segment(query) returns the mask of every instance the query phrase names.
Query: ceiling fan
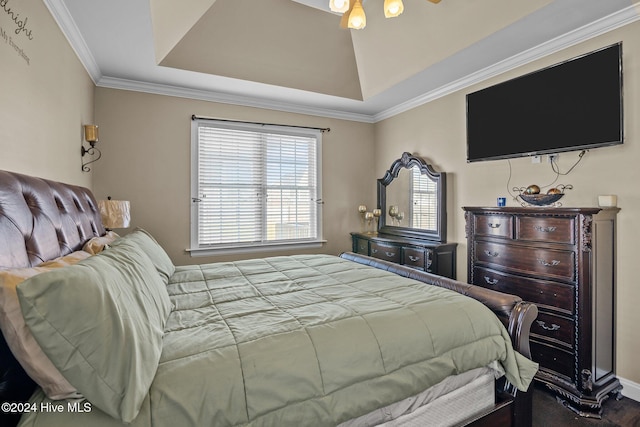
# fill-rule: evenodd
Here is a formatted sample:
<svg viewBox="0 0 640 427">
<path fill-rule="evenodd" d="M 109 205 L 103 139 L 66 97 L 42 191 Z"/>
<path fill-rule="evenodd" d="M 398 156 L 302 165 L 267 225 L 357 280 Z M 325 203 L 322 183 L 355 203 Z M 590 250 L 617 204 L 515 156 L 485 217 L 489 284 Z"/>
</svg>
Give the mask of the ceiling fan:
<svg viewBox="0 0 640 427">
<path fill-rule="evenodd" d="M 362 0 L 330 0 L 329 4 L 331 11 L 341 13 L 343 14 L 340 24 L 340 28 L 363 29 L 366 25 L 366 16 L 362 4 Z M 388 18 L 399 16 L 404 10 L 404 6 L 402 0 L 384 0 L 384 9 L 385 17 Z M 439 3 L 442 0 L 426 0 L 435 4 Z"/>
</svg>

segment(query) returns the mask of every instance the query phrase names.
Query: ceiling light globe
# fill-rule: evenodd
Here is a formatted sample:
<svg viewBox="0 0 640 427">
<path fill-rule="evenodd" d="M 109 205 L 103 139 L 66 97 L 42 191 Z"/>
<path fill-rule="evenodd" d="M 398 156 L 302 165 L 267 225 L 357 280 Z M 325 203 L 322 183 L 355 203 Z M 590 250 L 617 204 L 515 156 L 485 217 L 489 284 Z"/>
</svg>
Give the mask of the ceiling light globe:
<svg viewBox="0 0 640 427">
<path fill-rule="evenodd" d="M 360 29 L 364 27 L 363 24 L 364 21 L 359 17 L 353 17 L 349 22 L 349 28 Z"/>
<path fill-rule="evenodd" d="M 384 7 L 384 13 L 386 18 L 396 17 L 403 13 L 404 7 L 402 0 L 385 0 Z"/>
</svg>

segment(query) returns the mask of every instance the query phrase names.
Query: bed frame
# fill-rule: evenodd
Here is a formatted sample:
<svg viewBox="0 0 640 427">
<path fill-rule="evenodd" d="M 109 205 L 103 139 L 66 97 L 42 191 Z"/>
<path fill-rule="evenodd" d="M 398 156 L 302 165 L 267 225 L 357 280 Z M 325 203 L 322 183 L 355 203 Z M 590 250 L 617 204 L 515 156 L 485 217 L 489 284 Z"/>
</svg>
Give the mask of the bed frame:
<svg viewBox="0 0 640 427">
<path fill-rule="evenodd" d="M 533 304 L 522 301 L 520 297 L 491 290 L 461 282 L 456 280 L 418 270 L 405 266 L 350 252 L 344 252 L 340 257 L 362 264 L 389 271 L 399 275 L 433 285 L 449 289 L 478 300 L 491 309 L 506 327 L 511 338 L 514 349 L 531 359 L 529 344 L 530 327 L 538 315 L 537 307 Z M 532 384 L 528 392 L 520 392 L 503 378 L 496 382 L 496 404 L 492 410 L 478 417 L 468 421 L 465 425 L 476 426 L 505 426 L 532 427 Z"/>
<path fill-rule="evenodd" d="M 91 191 L 85 188 L 0 170 L 0 269 L 7 269 L 31 267 L 81 249 L 84 243 L 91 238 L 105 233 L 95 199 Z M 529 358 L 529 330 L 538 313 L 536 306 L 522 301 L 519 297 L 497 292 L 368 257 L 352 253 L 343 253 L 341 257 L 352 261 L 386 270 L 430 284 L 447 288 L 479 300 L 493 310 L 506 326 L 516 350 Z M 468 422 L 471 426 L 507 426 L 530 427 L 532 422 L 531 413 L 532 408 L 531 391 L 522 393 L 503 379 L 496 382 L 496 405 L 492 410 Z M 26 402 L 37 387 L 13 356 L 4 339 L 0 333 L 0 402 Z M 0 426 L 14 426 L 19 420 L 19 415 L 0 413 Z"/>
</svg>

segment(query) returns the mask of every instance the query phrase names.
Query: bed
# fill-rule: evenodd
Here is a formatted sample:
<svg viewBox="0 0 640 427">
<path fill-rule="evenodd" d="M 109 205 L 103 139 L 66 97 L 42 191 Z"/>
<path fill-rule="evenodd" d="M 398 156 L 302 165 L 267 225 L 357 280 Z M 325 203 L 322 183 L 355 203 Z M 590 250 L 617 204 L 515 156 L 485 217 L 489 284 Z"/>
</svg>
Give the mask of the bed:
<svg viewBox="0 0 640 427">
<path fill-rule="evenodd" d="M 140 229 L 120 237 L 104 230 L 93 194 L 87 189 L 0 170 L 0 285 L 0 322 L 4 339 L 0 342 L 2 425 L 41 426 L 141 426 L 210 425 L 221 426 L 512 425 L 531 425 L 531 395 L 527 390 L 538 366 L 529 360 L 528 333 L 538 309 L 515 296 L 503 294 L 356 254 L 291 256 L 176 267 L 150 233 Z M 16 333 L 26 334 L 36 348 L 16 343 Z M 13 312 L 6 306 L 13 295 Z"/>
</svg>

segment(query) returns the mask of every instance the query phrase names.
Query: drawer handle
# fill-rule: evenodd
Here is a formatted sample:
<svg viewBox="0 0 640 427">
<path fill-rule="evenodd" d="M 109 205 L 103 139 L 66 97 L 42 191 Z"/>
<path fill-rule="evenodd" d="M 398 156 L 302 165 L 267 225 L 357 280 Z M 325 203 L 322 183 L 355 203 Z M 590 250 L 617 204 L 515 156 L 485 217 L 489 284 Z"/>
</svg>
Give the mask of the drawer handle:
<svg viewBox="0 0 640 427">
<path fill-rule="evenodd" d="M 487 284 L 491 285 L 495 285 L 500 281 L 497 279 L 493 279 L 487 276 L 484 276 L 484 279 Z"/>
<path fill-rule="evenodd" d="M 492 257 L 498 257 L 499 255 L 499 253 L 494 251 L 485 250 L 484 253 L 489 256 Z"/>
<path fill-rule="evenodd" d="M 409 259 L 413 262 L 415 262 L 419 260 L 419 257 L 409 255 Z"/>
<path fill-rule="evenodd" d="M 537 231 L 546 233 L 550 233 L 555 231 L 557 227 L 553 226 L 546 227 L 538 226 L 533 226 L 533 228 Z"/>
<path fill-rule="evenodd" d="M 385 251 L 385 253 L 387 257 L 391 257 L 395 256 L 395 252 L 393 252 Z"/>
<path fill-rule="evenodd" d="M 550 262 L 547 261 L 542 259 L 538 259 L 538 261 L 541 265 L 549 267 L 554 266 L 556 266 L 560 264 L 560 261 L 557 260 L 553 260 Z"/>
<path fill-rule="evenodd" d="M 490 223 L 488 224 L 490 228 L 495 229 L 499 228 L 501 225 L 501 223 Z"/>
<path fill-rule="evenodd" d="M 560 326 L 554 323 L 553 322 L 551 327 L 546 326 L 546 324 L 545 322 L 540 320 L 536 320 L 536 321 L 539 325 L 541 327 L 546 330 L 551 331 L 555 331 L 560 329 Z"/>
</svg>

